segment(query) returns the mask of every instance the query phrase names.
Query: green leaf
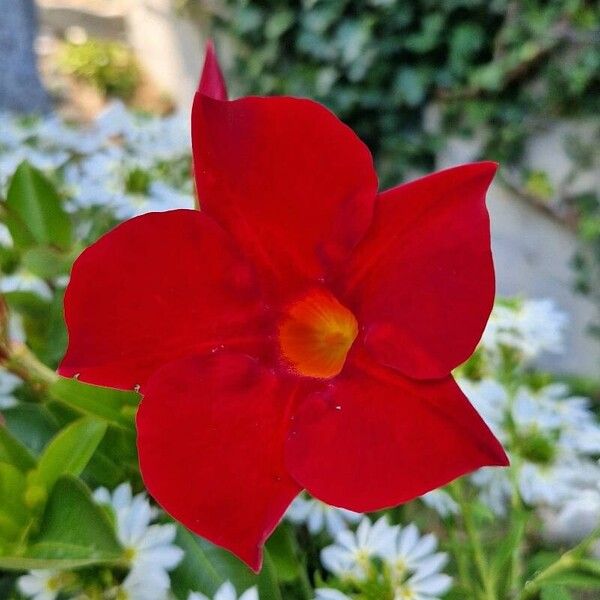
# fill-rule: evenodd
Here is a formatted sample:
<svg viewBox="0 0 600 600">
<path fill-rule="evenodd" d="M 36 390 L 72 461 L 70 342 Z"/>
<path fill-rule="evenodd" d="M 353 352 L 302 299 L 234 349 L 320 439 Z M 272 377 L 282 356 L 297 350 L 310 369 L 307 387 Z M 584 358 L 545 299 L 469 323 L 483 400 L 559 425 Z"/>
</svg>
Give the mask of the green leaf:
<svg viewBox="0 0 600 600">
<path fill-rule="evenodd" d="M 69 474 L 77 476 L 81 473 L 89 461 L 104 436 L 107 427 L 106 423 L 94 418 L 84 417 L 72 423 L 58 433 L 50 442 L 40 457 L 37 468 L 30 482 L 42 485 L 49 491 L 60 476 Z"/>
<path fill-rule="evenodd" d="M 274 566 L 266 550 L 264 563 L 261 573 L 257 576 L 237 558 L 230 553 L 191 533 L 178 524 L 178 532 L 176 542 L 185 552 L 184 561 L 171 573 L 172 589 L 177 598 L 186 600 L 190 591 L 197 591 L 212 597 L 220 585 L 225 581 L 230 580 L 239 593 L 253 586 L 257 586 L 261 600 L 283 600 L 278 587 Z"/>
<path fill-rule="evenodd" d="M 24 504 L 24 497 L 26 486 L 26 479 L 24 474 L 14 466 L 7 463 L 0 463 L 0 538 L 12 540 L 18 539 L 21 533 L 26 526 L 29 520 L 29 513 Z"/>
<path fill-rule="evenodd" d="M 121 429 L 114 427 L 109 427 L 103 439 L 83 474 L 87 482 L 92 480 L 95 486 L 102 486 L 113 488 L 123 481 L 130 481 L 134 487 L 136 482 L 140 480 L 137 452 L 135 431 L 127 429 Z"/>
<path fill-rule="evenodd" d="M 571 571 L 558 573 L 545 579 L 545 585 L 555 584 L 556 585 L 576 588 L 589 589 L 600 589 L 600 574 L 591 574 L 575 570 Z"/>
<path fill-rule="evenodd" d="M 23 570 L 46 568 L 55 569 L 70 569 L 97 564 L 118 563 L 123 560 L 123 550 L 116 537 L 113 526 L 106 512 L 94 502 L 88 489 L 82 482 L 71 476 L 64 476 L 57 480 L 46 506 L 38 533 L 29 542 L 25 547 L 17 549 L 12 555 L 0 557 L 0 568 Z"/>
<path fill-rule="evenodd" d="M 5 426 L 0 426 L 0 461 L 10 463 L 18 469 L 23 472 L 27 471 L 35 467 L 36 463 L 35 457 L 31 453 L 22 443 L 11 434 Z"/>
<path fill-rule="evenodd" d="M 3 413 L 9 431 L 24 445 L 35 454 L 39 454 L 47 443 L 55 434 L 59 430 L 59 425 L 55 418 L 50 412 L 45 405 L 28 403 L 22 403 L 14 407 L 4 410 Z"/>
<path fill-rule="evenodd" d="M 50 388 L 50 393 L 54 398 L 63 402 L 69 406 L 90 415 L 97 417 L 117 426 L 132 429 L 134 425 L 133 419 L 140 397 L 136 392 L 112 389 L 83 383 L 75 379 L 59 378 Z"/>
<path fill-rule="evenodd" d="M 511 519 L 511 525 L 507 535 L 504 536 L 492 556 L 491 565 L 491 572 L 502 585 L 504 579 L 503 575 L 503 571 L 505 567 L 509 562 L 517 545 L 522 538 L 525 528 L 527 517 L 526 513 L 522 511 L 516 512 L 516 510 Z"/>
<path fill-rule="evenodd" d="M 555 585 L 551 585 L 543 588 L 540 595 L 540 600 L 572 600 L 572 595 L 564 587 Z"/>
<path fill-rule="evenodd" d="M 282 522 L 276 529 L 268 540 L 266 546 L 273 563 L 277 576 L 280 581 L 289 582 L 294 580 L 298 577 L 300 565 L 298 554 L 298 548 L 293 531 L 289 524 Z"/>
<path fill-rule="evenodd" d="M 61 249 L 68 249 L 72 243 L 72 225 L 69 217 L 62 207 L 60 198 L 51 182 L 39 171 L 25 161 L 19 165 L 11 180 L 7 194 L 6 205 L 7 213 L 6 222 L 17 248 L 24 249 L 37 245 L 44 245 L 55 246 Z"/>
<path fill-rule="evenodd" d="M 22 257 L 22 264 L 26 269 L 39 277 L 46 279 L 51 279 L 68 273 L 73 261 L 73 257 L 69 254 L 58 251 L 51 247 L 43 245 L 29 248 L 24 253 Z"/>
</svg>

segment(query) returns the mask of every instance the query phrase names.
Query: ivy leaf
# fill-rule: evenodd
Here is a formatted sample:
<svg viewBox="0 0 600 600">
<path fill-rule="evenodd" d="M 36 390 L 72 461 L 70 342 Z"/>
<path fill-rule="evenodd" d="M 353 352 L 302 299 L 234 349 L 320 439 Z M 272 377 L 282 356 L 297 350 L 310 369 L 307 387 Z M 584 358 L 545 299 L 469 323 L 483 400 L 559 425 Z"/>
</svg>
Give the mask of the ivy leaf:
<svg viewBox="0 0 600 600">
<path fill-rule="evenodd" d="M 120 563 L 123 559 L 123 550 L 116 537 L 113 526 L 106 512 L 94 502 L 88 489 L 82 482 L 71 476 L 64 476 L 57 480 L 45 508 L 38 533 L 23 547 L 16 548 L 12 555 L 0 556 L 0 568 L 19 570 L 42 569 L 70 569 L 99 564 Z"/>
<path fill-rule="evenodd" d="M 69 217 L 63 209 L 59 195 L 50 181 L 39 171 L 26 162 L 22 162 L 18 167 L 10 182 L 5 205 L 7 210 L 6 222 L 16 247 L 24 250 L 37 245 L 53 246 L 65 250 L 71 247 L 72 241 L 72 225 Z"/>
</svg>

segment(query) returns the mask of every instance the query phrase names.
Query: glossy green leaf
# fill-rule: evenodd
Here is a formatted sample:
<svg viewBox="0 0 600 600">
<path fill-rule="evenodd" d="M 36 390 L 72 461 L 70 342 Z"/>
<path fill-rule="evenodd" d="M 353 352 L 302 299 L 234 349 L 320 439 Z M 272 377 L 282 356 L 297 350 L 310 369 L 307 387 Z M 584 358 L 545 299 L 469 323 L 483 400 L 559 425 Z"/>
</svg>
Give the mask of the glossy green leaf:
<svg viewBox="0 0 600 600">
<path fill-rule="evenodd" d="M 6 222 L 16 246 L 22 249 L 26 249 L 36 245 L 44 245 L 55 246 L 62 249 L 68 249 L 72 243 L 72 225 L 69 217 L 62 207 L 60 198 L 51 182 L 39 171 L 26 162 L 22 162 L 17 169 L 10 182 L 5 205 L 7 213 Z"/>
<path fill-rule="evenodd" d="M 25 472 L 35 467 L 36 461 L 32 453 L 16 438 L 12 434 L 5 426 L 0 426 L 0 461 L 6 462 L 11 464 L 21 471 Z"/>
<path fill-rule="evenodd" d="M 50 387 L 50 394 L 55 398 L 75 409 L 121 427 L 133 429 L 134 425 L 133 419 L 140 397 L 136 392 L 119 390 L 87 384 L 74 379 L 61 378 Z"/>
<path fill-rule="evenodd" d="M 71 476 L 64 476 L 57 480 L 45 508 L 38 533 L 23 547 L 17 548 L 12 555 L 0 557 L 0 568 L 21 570 L 50 568 L 55 569 L 69 569 L 97 564 L 118 563 L 123 560 L 123 550 L 116 537 L 113 526 L 105 511 L 94 502 L 88 489 L 82 482 Z"/>
<path fill-rule="evenodd" d="M 179 524 L 176 543 L 186 552 L 183 561 L 171 574 L 172 589 L 177 598 L 186 600 L 190 591 L 198 591 L 211 597 L 222 583 L 227 580 L 231 581 L 239 592 L 253 586 L 257 586 L 261 600 L 282 600 L 276 577 L 274 566 L 267 552 L 261 573 L 257 576 L 232 554 L 192 534 Z"/>
<path fill-rule="evenodd" d="M 84 417 L 72 423 L 58 433 L 50 442 L 40 457 L 37 468 L 31 482 L 39 484 L 49 490 L 61 475 L 79 475 L 88 463 L 103 437 L 107 427 L 106 423 L 94 418 Z"/>
</svg>

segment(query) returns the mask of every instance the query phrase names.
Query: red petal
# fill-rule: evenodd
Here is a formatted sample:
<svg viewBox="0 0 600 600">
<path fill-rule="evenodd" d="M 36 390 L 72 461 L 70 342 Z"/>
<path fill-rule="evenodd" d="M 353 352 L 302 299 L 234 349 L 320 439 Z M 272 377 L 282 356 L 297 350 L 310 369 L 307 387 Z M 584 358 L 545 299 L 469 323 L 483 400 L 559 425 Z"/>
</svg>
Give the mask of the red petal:
<svg viewBox="0 0 600 600">
<path fill-rule="evenodd" d="M 213 42 L 209 40 L 206 45 L 205 60 L 198 89 L 199 92 L 209 97 L 219 100 L 227 100 L 227 90 L 223 75 L 219 64 L 216 55 Z"/>
<path fill-rule="evenodd" d="M 443 377 L 470 356 L 480 338 L 492 307 L 494 295 L 494 276 L 490 242 L 489 218 L 485 205 L 485 194 L 497 168 L 496 163 L 485 162 L 466 165 L 442 171 L 382 193 L 376 203 L 373 225 L 364 241 L 357 249 L 347 271 L 346 292 L 348 305 L 356 310 L 357 317 L 364 329 L 366 346 L 377 360 L 412 377 L 427 379 Z"/>
<path fill-rule="evenodd" d="M 330 504 L 361 512 L 375 511 L 411 500 L 464 474 L 486 465 L 507 465 L 507 459 L 503 449 L 457 386 L 451 377 L 432 382 L 420 382 L 408 379 L 389 369 L 371 364 L 366 372 L 351 366 L 324 391 L 315 393 L 304 400 L 295 416 L 286 445 L 286 463 L 292 476 L 314 496 Z"/>
<path fill-rule="evenodd" d="M 69 346 L 58 372 L 66 376 L 79 374 L 82 381 L 126 389 L 142 383 L 160 365 L 187 354 L 210 350 L 223 344 L 248 351 L 256 347 L 261 324 L 258 318 L 261 310 L 253 272 L 240 256 L 225 233 L 207 216 L 193 210 L 179 210 L 163 213 L 151 213 L 123 223 L 84 251 L 75 263 L 65 298 L 65 314 L 69 335 Z"/>
<path fill-rule="evenodd" d="M 209 357 L 189 357 L 167 365 L 151 377 L 143 389 L 144 397 L 137 414 L 138 446 L 141 470 L 146 487 L 166 511 L 196 533 L 230 550 L 256 571 L 260 568 L 262 557 L 261 547 L 282 517 L 288 505 L 301 489 L 287 474 L 284 466 L 283 453 L 286 430 L 286 398 L 277 377 L 247 356 L 219 353 Z"/>
<path fill-rule="evenodd" d="M 274 98 L 245 98 L 231 102 L 221 102 L 197 93 L 192 118 L 195 175 L 201 207 L 227 229 L 267 275 L 278 294 L 295 287 L 301 279 L 317 280 L 325 277 L 328 267 L 345 259 L 366 231 L 370 222 L 377 184 L 369 151 L 353 132 L 322 106 L 311 101 L 284 97 Z"/>
</svg>

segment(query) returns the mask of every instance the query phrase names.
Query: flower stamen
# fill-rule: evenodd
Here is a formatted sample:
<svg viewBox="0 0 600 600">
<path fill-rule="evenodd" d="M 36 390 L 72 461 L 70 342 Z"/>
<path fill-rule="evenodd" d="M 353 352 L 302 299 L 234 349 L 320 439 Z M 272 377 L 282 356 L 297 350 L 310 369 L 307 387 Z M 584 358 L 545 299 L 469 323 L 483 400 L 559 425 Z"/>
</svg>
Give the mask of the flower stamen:
<svg viewBox="0 0 600 600">
<path fill-rule="evenodd" d="M 339 374 L 343 367 L 348 353 L 358 333 L 358 323 L 352 312 L 344 306 L 329 292 L 322 290 L 313 290 L 290 305 L 279 327 L 279 345 L 285 361 L 291 365 L 294 371 L 303 376 L 318 378 L 330 378 Z"/>
</svg>

